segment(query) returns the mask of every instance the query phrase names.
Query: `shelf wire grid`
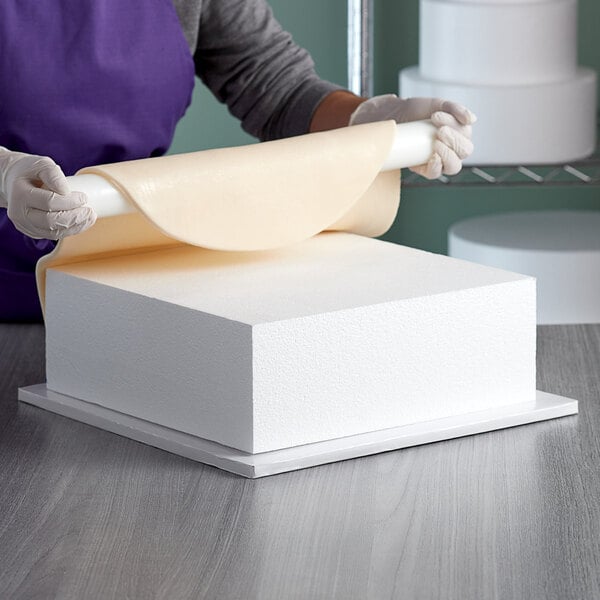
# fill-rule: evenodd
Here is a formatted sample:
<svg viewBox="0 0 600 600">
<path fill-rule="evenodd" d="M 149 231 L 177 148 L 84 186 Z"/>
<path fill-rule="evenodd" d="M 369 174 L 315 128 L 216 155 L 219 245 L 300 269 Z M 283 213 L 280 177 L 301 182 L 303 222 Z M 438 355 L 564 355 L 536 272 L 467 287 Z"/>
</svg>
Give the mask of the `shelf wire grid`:
<svg viewBox="0 0 600 600">
<path fill-rule="evenodd" d="M 591 185 L 600 186 L 600 143 L 597 143 L 595 152 L 587 158 L 563 164 L 525 165 L 493 165 L 465 166 L 459 174 L 452 176 L 443 176 L 435 180 L 428 180 L 407 170 L 403 177 L 403 186 L 408 187 L 420 188 L 425 187 L 437 187 L 445 185 L 470 186 L 486 186 L 490 185 L 513 186 L 550 186 Z M 600 140 L 600 132 L 596 140 Z"/>
</svg>

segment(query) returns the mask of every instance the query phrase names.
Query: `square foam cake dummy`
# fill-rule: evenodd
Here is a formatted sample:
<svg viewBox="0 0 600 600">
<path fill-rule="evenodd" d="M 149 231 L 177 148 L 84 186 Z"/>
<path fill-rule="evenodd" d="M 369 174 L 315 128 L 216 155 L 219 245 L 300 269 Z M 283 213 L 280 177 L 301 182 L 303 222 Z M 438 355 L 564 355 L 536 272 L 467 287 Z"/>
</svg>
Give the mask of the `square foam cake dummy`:
<svg viewBox="0 0 600 600">
<path fill-rule="evenodd" d="M 299 254 L 323 249 L 323 259 L 312 261 L 313 269 L 322 269 L 335 262 L 331 247 L 322 244 L 328 236 L 312 237 L 325 230 L 345 231 L 363 236 L 377 236 L 387 230 L 394 220 L 399 202 L 400 171 L 381 171 L 394 144 L 397 129 L 394 122 L 381 122 L 244 147 L 223 149 L 86 168 L 81 174 L 95 175 L 118 190 L 132 210 L 100 218 L 88 231 L 60 242 L 54 252 L 39 263 L 37 273 L 40 296 L 44 304 L 47 268 L 52 268 L 53 275 L 80 266 L 99 275 L 103 260 L 118 261 L 117 270 L 132 282 L 141 274 L 142 264 L 175 260 L 194 249 L 195 260 L 213 260 L 215 254 L 227 254 L 232 261 L 239 257 L 241 270 L 246 271 L 244 256 L 253 255 L 260 262 L 260 250 L 281 252 L 288 246 Z M 525 364 L 531 371 L 524 394 L 515 399 L 505 384 L 496 395 L 503 407 L 487 406 L 489 410 L 506 409 L 508 413 L 487 413 L 460 421 L 458 430 L 446 422 L 428 421 L 424 435 L 383 429 L 406 423 L 359 422 L 352 435 L 344 432 L 342 425 L 349 431 L 347 396 L 327 400 L 330 410 L 334 401 L 338 402 L 332 422 L 337 423 L 335 430 L 324 433 L 317 441 L 306 442 L 306 431 L 315 431 L 313 426 L 297 433 L 298 453 L 290 458 L 284 445 L 295 443 L 290 439 L 270 440 L 268 444 L 235 445 L 233 427 L 245 427 L 244 435 L 249 439 L 257 438 L 254 418 L 244 420 L 238 415 L 224 420 L 227 430 L 216 436 L 216 429 L 190 435 L 163 420 L 151 418 L 148 397 L 138 405 L 143 414 L 135 417 L 113 398 L 96 397 L 89 400 L 91 380 L 84 378 L 81 395 L 71 397 L 67 391 L 50 386 L 41 393 L 22 389 L 22 399 L 55 411 L 184 455 L 253 477 L 402 446 L 420 442 L 467 434 L 574 412 L 573 404 L 550 401 L 551 406 L 533 406 L 529 400 L 524 406 L 522 397 L 534 398 L 535 340 L 535 314 L 517 303 L 511 313 L 503 303 L 510 295 L 514 283 L 501 283 L 493 290 L 478 280 L 476 285 L 463 286 L 469 297 L 490 293 L 504 308 L 496 311 L 492 302 L 478 302 L 488 320 L 478 322 L 479 329 L 472 325 L 473 317 L 468 300 L 460 299 L 460 309 L 469 316 L 469 331 L 483 333 L 483 338 L 472 352 L 504 366 L 499 321 L 503 319 L 518 341 L 528 340 Z M 102 290 L 98 306 L 104 307 L 105 319 L 94 323 L 94 307 L 83 300 L 81 313 L 90 308 L 88 337 L 78 338 L 66 354 L 67 371 L 85 372 L 76 365 L 85 353 L 76 351 L 90 339 L 103 347 L 95 349 L 100 353 L 111 353 L 117 336 L 121 347 L 131 343 L 132 338 L 119 324 L 107 298 L 113 292 L 130 293 L 112 282 L 112 291 Z M 397 368 L 385 368 L 379 337 L 368 326 L 357 347 L 344 347 L 343 355 L 365 364 L 374 364 L 397 378 L 387 387 L 398 392 L 389 402 L 396 412 L 404 400 L 400 393 L 406 384 Z M 49 339 L 48 348 L 60 348 L 71 339 L 60 325 L 63 312 L 69 320 L 69 306 L 77 307 L 77 300 L 71 301 L 82 289 L 79 280 L 72 280 L 76 287 L 61 299 L 61 288 L 53 285 L 54 305 L 48 307 Z M 400 247 L 355 236 L 347 236 L 370 244 L 339 240 L 345 248 L 348 244 L 355 250 L 362 247 L 364 268 L 371 272 L 369 257 L 378 256 L 378 247 L 394 255 L 393 265 L 381 266 L 390 277 L 395 277 L 399 263 L 395 261 L 396 255 L 405 254 Z M 193 421 L 183 409 L 186 402 L 198 402 L 197 394 L 187 397 L 174 394 L 157 399 L 183 420 Z M 373 386 L 366 391 L 371 415 L 384 415 L 381 396 Z M 447 272 L 447 258 L 429 255 L 428 264 L 433 262 L 429 275 L 437 282 L 440 271 Z M 212 399 L 215 420 L 223 419 L 222 390 L 218 385 Z M 104 345 L 100 344 L 102 323 L 115 319 L 114 336 Z M 435 294 L 434 286 L 425 290 L 436 307 L 452 311 L 453 305 L 445 305 L 444 294 Z M 535 290 L 526 282 L 517 281 L 516 285 L 528 300 L 527 306 L 535 306 Z M 146 322 L 138 309 L 124 321 L 143 329 Z M 97 364 L 93 360 L 85 366 L 104 379 L 115 376 L 109 369 L 98 374 Z M 236 399 L 251 416 L 254 397 L 250 396 Z M 408 322 L 415 324 L 415 339 L 422 339 L 421 321 L 412 319 L 419 311 L 410 314 Z M 335 320 L 329 337 L 342 340 L 343 327 Z M 219 322 L 200 308 L 192 315 L 193 319 L 207 318 L 213 323 Z M 467 375 L 464 377 L 476 405 L 480 406 L 473 382 Z M 159 339 L 155 339 L 148 351 L 167 352 Z M 183 356 L 186 347 L 177 340 L 171 352 Z M 251 364 L 259 349 L 252 346 L 245 365 Z M 490 352 L 489 335 L 495 338 L 498 355 Z M 379 303 L 363 307 L 374 318 Z M 374 350 L 368 357 L 354 352 L 358 347 Z M 221 346 L 223 330 L 219 329 L 212 341 Z M 413 281 L 425 275 L 419 268 L 410 273 Z M 383 278 L 377 290 L 389 289 L 389 278 Z M 286 370 L 277 368 L 268 371 L 284 378 Z M 209 372 L 206 380 L 198 382 L 201 387 L 216 378 Z M 329 314 L 343 317 L 344 311 L 329 308 Z M 441 365 L 447 361 L 447 354 L 436 352 Z M 356 265 L 348 264 L 348 277 L 352 279 Z M 344 252 L 339 258 L 345 265 L 351 252 Z M 184 313 L 175 302 L 170 307 L 179 315 Z M 394 302 L 394 315 L 400 314 L 401 303 Z M 210 355 L 213 350 L 209 343 L 200 350 Z M 198 370 L 195 362 L 190 370 L 198 380 Z M 373 439 L 358 441 L 357 436 L 372 435 Z M 119 364 L 127 363 L 130 356 L 125 352 Z M 172 321 L 158 319 L 168 330 Z M 303 410 L 303 404 L 298 401 L 293 410 Z M 293 394 L 284 397 L 288 404 L 293 401 Z M 320 365 L 326 372 L 328 364 L 324 359 Z M 160 379 L 160 368 L 151 372 Z M 208 420 L 204 417 L 199 422 L 207 427 Z M 181 265 L 173 263 L 173 274 Z M 238 298 L 234 285 L 231 297 Z M 516 407 L 503 406 L 512 402 L 517 403 Z M 202 277 L 203 268 L 199 268 L 197 277 Z M 457 411 L 463 398 L 453 407 Z M 235 324 L 235 320 L 227 319 L 228 325 Z M 527 327 L 516 326 L 525 320 Z M 153 289 L 149 297 L 157 299 Z M 489 373 L 485 365 L 479 371 Z M 75 189 L 77 175 L 71 183 Z M 425 399 L 433 395 L 426 390 Z M 215 285 L 224 283 L 222 276 Z M 271 430 L 282 430 L 272 424 Z M 186 279 L 177 284 L 186 286 Z M 397 348 L 395 340 L 389 347 Z M 480 288 L 486 293 L 477 295 Z M 293 271 L 293 260 L 288 268 Z M 435 329 L 437 338 L 441 330 Z"/>
</svg>

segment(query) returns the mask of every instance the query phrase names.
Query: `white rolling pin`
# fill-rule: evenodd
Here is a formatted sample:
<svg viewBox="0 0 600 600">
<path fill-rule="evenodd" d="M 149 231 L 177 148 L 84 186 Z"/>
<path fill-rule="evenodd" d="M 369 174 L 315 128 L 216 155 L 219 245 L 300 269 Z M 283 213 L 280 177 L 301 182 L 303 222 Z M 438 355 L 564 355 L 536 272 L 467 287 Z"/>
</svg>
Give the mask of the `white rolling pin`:
<svg viewBox="0 0 600 600">
<path fill-rule="evenodd" d="M 391 149 L 388 156 L 382 166 L 382 172 L 415 166 L 426 163 L 430 158 L 437 128 L 428 120 L 400 124 L 396 126 L 396 135 Z M 136 208 L 115 188 L 101 176 L 88 174 L 67 177 L 72 190 L 84 192 L 87 196 L 89 205 L 94 209 L 98 217 L 107 217 L 136 212 Z"/>
<path fill-rule="evenodd" d="M 432 124 L 430 120 L 420 120 L 396 125 L 396 134 L 390 151 L 387 158 L 382 166 L 382 171 L 388 171 L 417 166 L 427 163 L 433 152 L 433 144 L 436 137 L 437 128 Z"/>
</svg>

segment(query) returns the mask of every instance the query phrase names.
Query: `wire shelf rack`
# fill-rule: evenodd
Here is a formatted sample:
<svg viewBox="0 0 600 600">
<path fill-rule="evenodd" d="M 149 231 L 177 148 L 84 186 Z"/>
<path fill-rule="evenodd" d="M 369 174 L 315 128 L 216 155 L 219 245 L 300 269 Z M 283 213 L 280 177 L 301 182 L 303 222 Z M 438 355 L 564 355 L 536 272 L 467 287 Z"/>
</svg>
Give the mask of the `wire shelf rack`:
<svg viewBox="0 0 600 600">
<path fill-rule="evenodd" d="M 560 186 L 589 185 L 600 186 L 600 142 L 591 156 L 581 160 L 559 165 L 532 165 L 472 166 L 464 167 L 460 173 L 454 176 L 443 176 L 435 180 L 428 180 L 407 170 L 403 177 L 403 186 L 415 188 L 436 187 L 445 185 L 468 186 L 487 186 L 491 185 L 508 186 Z M 600 141 L 600 130 L 598 138 Z"/>
</svg>

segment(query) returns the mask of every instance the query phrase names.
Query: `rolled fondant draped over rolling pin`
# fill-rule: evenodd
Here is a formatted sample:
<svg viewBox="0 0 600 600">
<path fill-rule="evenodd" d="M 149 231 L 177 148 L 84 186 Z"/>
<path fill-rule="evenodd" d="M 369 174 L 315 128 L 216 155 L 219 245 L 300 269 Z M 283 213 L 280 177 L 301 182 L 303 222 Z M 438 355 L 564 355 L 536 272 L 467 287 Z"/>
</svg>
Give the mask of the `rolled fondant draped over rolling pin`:
<svg viewBox="0 0 600 600">
<path fill-rule="evenodd" d="M 393 120 L 340 129 L 254 145 L 167 156 L 85 168 L 69 180 L 74 190 L 80 173 L 104 177 L 130 204 L 129 208 L 103 216 L 101 209 L 96 225 L 81 234 L 61 240 L 53 253 L 38 262 L 37 274 L 40 296 L 44 305 L 45 270 L 49 267 L 114 255 L 150 251 L 161 247 L 188 244 L 219 250 L 242 251 L 274 249 L 302 241 L 324 230 L 341 230 L 367 236 L 376 236 L 385 232 L 393 223 L 399 205 L 400 185 L 399 170 L 390 170 L 390 154 L 399 155 L 397 127 Z M 430 153 L 432 132 L 428 136 L 420 132 L 421 148 L 416 144 L 416 154 Z M 416 160 L 425 162 L 420 155 Z"/>
</svg>

